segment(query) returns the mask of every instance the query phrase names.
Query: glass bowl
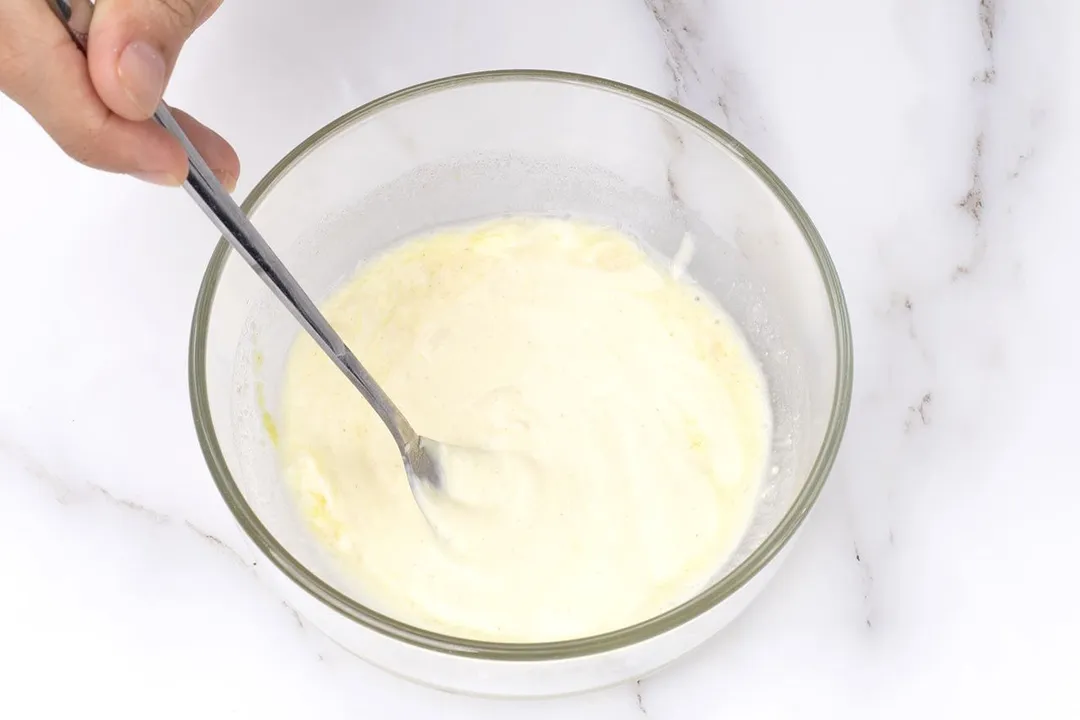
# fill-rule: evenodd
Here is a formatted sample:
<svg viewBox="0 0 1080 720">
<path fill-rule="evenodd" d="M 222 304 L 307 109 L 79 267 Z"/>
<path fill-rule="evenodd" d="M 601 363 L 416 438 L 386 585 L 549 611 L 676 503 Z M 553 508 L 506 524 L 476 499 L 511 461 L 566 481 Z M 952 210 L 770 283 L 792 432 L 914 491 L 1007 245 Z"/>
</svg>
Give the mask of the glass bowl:
<svg viewBox="0 0 1080 720">
<path fill-rule="evenodd" d="M 540 696 L 579 692 L 646 675 L 700 644 L 737 616 L 773 574 L 786 547 L 816 500 L 836 455 L 848 413 L 852 378 L 851 338 L 845 304 L 833 264 L 814 226 L 792 194 L 760 160 L 717 126 L 665 99 L 619 83 L 579 75 L 541 71 L 497 71 L 441 79 L 394 93 L 352 111 L 315 133 L 274 167 L 247 198 L 244 208 L 307 290 L 320 302 L 363 261 L 405 237 L 436 227 L 510 214 L 572 216 L 612 224 L 634 236 L 659 258 L 671 260 L 688 235 L 694 242 L 686 273 L 715 297 L 744 331 L 766 374 L 774 423 L 771 461 L 746 535 L 706 589 L 677 607 L 631 627 L 592 637 L 539 644 L 481 642 L 440 635 L 403 623 L 343 589 L 348 586 L 301 520 L 277 465 L 275 415 L 288 348 L 300 329 L 245 263 L 221 241 L 209 263 L 196 304 L 190 346 L 190 389 L 196 428 L 209 468 L 225 501 L 261 558 L 258 568 L 297 611 L 354 654 L 397 674 L 440 688 L 481 695 Z"/>
</svg>

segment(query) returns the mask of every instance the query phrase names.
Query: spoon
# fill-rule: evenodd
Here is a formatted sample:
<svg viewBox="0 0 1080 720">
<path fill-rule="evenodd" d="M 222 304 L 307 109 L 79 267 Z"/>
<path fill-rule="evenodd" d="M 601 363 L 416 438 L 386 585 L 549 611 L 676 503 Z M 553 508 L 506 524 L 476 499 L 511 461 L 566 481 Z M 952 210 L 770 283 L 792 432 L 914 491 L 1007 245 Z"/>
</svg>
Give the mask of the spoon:
<svg viewBox="0 0 1080 720">
<path fill-rule="evenodd" d="M 234 250 L 243 258 L 375 410 L 397 443 L 414 498 L 423 512 L 422 492 L 425 486 L 438 490 L 444 487 L 444 473 L 440 462 L 441 444 L 418 434 L 399 410 L 354 355 L 244 213 L 220 184 L 204 160 L 177 123 L 163 101 L 153 115 L 154 120 L 179 141 L 188 156 L 189 168 L 184 188 L 221 232 Z M 64 25 L 76 44 L 85 54 L 91 18 L 94 8 L 92 0 L 45 0 Z"/>
</svg>

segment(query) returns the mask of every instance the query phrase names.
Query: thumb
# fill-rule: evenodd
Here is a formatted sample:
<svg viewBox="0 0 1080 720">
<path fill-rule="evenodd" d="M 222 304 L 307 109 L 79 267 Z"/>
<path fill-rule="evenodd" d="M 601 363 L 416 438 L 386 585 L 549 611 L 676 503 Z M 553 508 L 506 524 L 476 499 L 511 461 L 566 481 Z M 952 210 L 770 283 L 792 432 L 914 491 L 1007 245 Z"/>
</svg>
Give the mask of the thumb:
<svg viewBox="0 0 1080 720">
<path fill-rule="evenodd" d="M 150 117 L 161 100 L 182 45 L 203 20 L 219 5 L 221 0 L 97 0 L 89 34 L 88 68 L 95 90 L 106 106 L 116 114 L 129 120 L 144 120 Z"/>
</svg>

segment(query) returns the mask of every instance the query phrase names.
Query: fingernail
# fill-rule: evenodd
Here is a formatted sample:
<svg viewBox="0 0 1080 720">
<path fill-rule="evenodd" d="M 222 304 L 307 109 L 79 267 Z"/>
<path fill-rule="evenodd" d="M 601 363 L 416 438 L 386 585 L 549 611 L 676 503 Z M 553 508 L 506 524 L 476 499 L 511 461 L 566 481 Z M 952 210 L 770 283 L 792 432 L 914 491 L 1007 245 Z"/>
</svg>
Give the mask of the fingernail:
<svg viewBox="0 0 1080 720">
<path fill-rule="evenodd" d="M 220 182 L 226 190 L 230 193 L 234 192 L 236 188 L 238 178 L 233 175 L 233 174 L 226 171 L 214 170 L 215 174 Z"/>
<path fill-rule="evenodd" d="M 166 66 L 164 58 L 158 50 L 145 42 L 136 40 L 130 43 L 120 55 L 117 67 L 118 78 L 126 93 L 141 113 L 148 117 L 152 115 L 163 95 L 166 77 Z"/>
<path fill-rule="evenodd" d="M 131 176 L 142 181 L 157 185 L 168 186 L 177 186 L 182 183 L 173 174 L 158 172 L 132 172 Z"/>
</svg>

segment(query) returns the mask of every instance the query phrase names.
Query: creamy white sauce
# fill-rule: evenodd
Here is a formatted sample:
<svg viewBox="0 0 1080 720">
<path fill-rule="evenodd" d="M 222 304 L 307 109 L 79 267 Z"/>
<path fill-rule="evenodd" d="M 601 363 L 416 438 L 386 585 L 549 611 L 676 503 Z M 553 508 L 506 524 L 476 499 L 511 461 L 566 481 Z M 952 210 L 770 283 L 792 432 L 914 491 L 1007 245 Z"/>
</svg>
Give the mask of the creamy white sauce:
<svg viewBox="0 0 1080 720">
<path fill-rule="evenodd" d="M 753 508 L 769 450 L 769 409 L 762 375 L 734 324 L 700 291 L 655 264 L 631 241 L 614 229 L 562 220 L 517 217 L 417 238 L 370 261 L 323 307 L 328 318 L 421 434 L 449 444 L 447 493 L 431 497 L 435 533 L 414 504 L 396 447 L 373 411 L 308 337 L 299 337 L 288 362 L 283 398 L 280 450 L 287 475 L 313 528 L 374 607 L 411 624 L 455 636 L 509 642 L 539 642 L 595 635 L 646 620 L 688 599 L 708 583 L 741 538 Z"/>
</svg>

